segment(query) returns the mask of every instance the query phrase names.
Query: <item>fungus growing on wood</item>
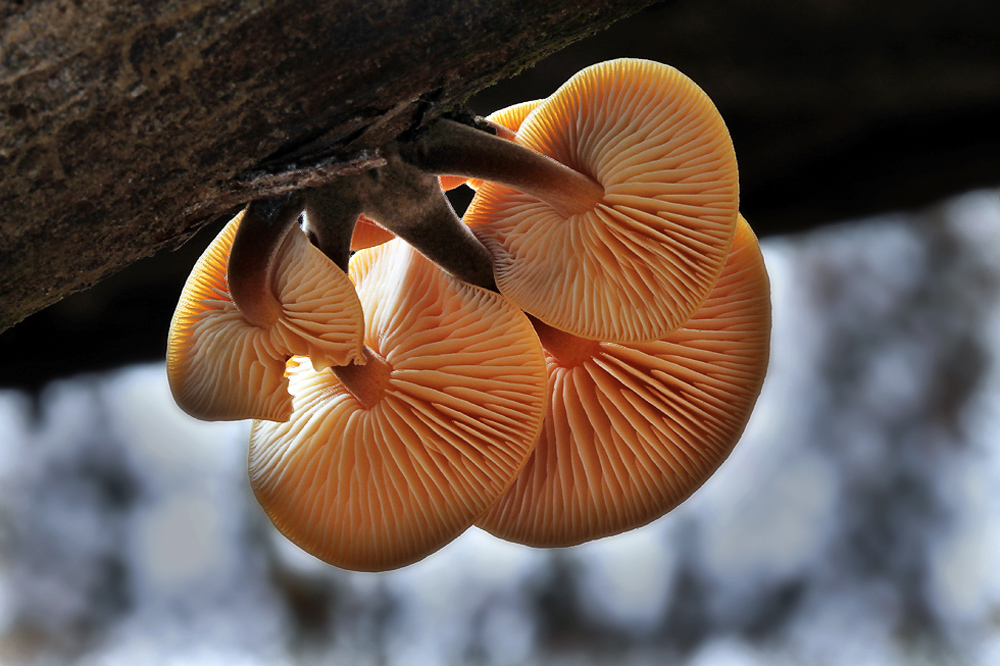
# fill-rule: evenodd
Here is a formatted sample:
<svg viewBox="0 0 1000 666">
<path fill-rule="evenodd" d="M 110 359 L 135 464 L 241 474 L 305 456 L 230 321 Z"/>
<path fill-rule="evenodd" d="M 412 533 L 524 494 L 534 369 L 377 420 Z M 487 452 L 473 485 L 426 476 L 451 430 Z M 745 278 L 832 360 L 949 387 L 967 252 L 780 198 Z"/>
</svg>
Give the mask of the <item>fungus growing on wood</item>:
<svg viewBox="0 0 1000 666">
<path fill-rule="evenodd" d="M 272 211 L 253 204 L 230 221 L 197 262 L 186 283 L 173 316 L 168 337 L 167 374 L 174 400 L 187 413 L 203 420 L 229 420 L 251 418 L 286 420 L 292 409 L 284 363 L 291 355 L 308 356 L 317 369 L 362 360 L 363 320 L 361 304 L 347 275 L 310 243 L 294 223 L 297 213 L 285 211 L 285 218 L 269 215 Z"/>
<path fill-rule="evenodd" d="M 384 570 L 407 565 L 438 549 L 470 526 L 512 482 L 535 445 L 544 415 L 547 377 L 541 346 L 528 318 L 499 295 L 455 279 L 398 239 L 355 255 L 349 268 L 365 310 L 367 363 L 317 372 L 304 363 L 290 363 L 289 377 L 294 409 L 288 423 L 255 422 L 251 434 L 249 465 L 251 482 L 259 502 L 281 532 L 305 550 L 335 566 L 360 570 Z"/>
<path fill-rule="evenodd" d="M 528 115 L 538 107 L 544 100 L 538 99 L 518 103 L 490 113 L 485 119 L 489 122 L 510 131 L 509 135 L 501 132 L 497 134 L 509 140 L 514 140 L 521 125 Z"/>
<path fill-rule="evenodd" d="M 733 147 L 725 125 L 711 101 L 692 81 L 671 67 L 647 61 L 626 59 L 597 64 L 578 73 L 526 117 L 513 143 L 448 121 L 438 123 L 407 148 L 403 156 L 427 170 L 485 179 L 463 218 L 491 253 L 498 289 L 523 309 L 552 326 L 583 337 L 627 342 L 658 339 L 684 322 L 703 301 L 722 268 L 732 240 L 738 212 L 738 174 Z"/>
<path fill-rule="evenodd" d="M 646 524 L 683 501 L 720 465 L 742 433 L 762 383 L 768 355 L 769 288 L 756 239 L 738 212 L 737 166 L 726 127 L 706 94 L 675 69 L 648 61 L 618 60 L 584 69 L 546 100 L 528 101 L 466 124 L 440 118 L 378 149 L 377 167 L 340 172 L 333 182 L 251 204 L 243 222 L 236 218 L 197 265 L 172 326 L 169 358 L 171 385 L 184 409 L 203 418 L 254 417 L 248 469 L 256 498 L 280 531 L 307 551 L 338 567 L 375 571 L 405 566 L 441 547 L 475 522 L 502 538 L 539 546 L 567 546 Z M 463 182 L 478 190 L 463 224 L 441 189 Z M 334 324 L 354 327 L 344 346 L 332 350 Z"/>
<path fill-rule="evenodd" d="M 571 336 L 540 323 L 536 325 L 546 352 L 550 378 L 549 407 L 540 439 L 526 467 L 509 491 L 476 524 L 502 538 L 534 546 L 568 546 L 644 525 L 674 508 L 700 486 L 726 458 L 742 434 L 762 385 L 769 354 L 770 306 L 769 285 L 760 250 L 748 224 L 741 218 L 731 253 L 707 300 L 683 326 L 659 341 L 633 344 L 602 343 Z"/>
<path fill-rule="evenodd" d="M 438 178 L 401 159 L 397 146 L 391 145 L 383 147 L 384 165 L 358 175 L 342 177 L 325 186 L 303 192 L 308 233 L 322 251 L 342 265 L 346 264 L 356 223 L 361 220 L 362 227 L 358 230 L 359 240 L 372 229 L 366 229 L 369 221 L 411 244 L 426 256 L 453 275 L 471 284 L 495 290 L 495 283 L 489 254 L 456 214 L 440 186 Z"/>
</svg>

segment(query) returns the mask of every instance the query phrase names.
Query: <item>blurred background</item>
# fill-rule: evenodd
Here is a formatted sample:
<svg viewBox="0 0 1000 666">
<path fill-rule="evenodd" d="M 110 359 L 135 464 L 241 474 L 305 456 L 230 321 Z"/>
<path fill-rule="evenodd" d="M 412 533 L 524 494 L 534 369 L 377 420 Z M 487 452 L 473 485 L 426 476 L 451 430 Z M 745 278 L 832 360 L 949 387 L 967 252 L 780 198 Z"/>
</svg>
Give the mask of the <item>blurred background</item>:
<svg viewBox="0 0 1000 666">
<path fill-rule="evenodd" d="M 169 397 L 163 367 L 166 331 L 182 283 L 219 224 L 178 250 L 137 263 L 89 291 L 65 299 L 0 336 L 0 664 L 694 664 L 698 666 L 884 664 L 1000 665 L 1000 211 L 1000 4 L 968 1 L 684 1 L 660 3 L 470 99 L 478 113 L 549 94 L 579 68 L 612 57 L 640 56 L 672 64 L 694 78 L 715 101 L 731 129 L 741 169 L 741 210 L 760 235 L 772 282 L 774 325 L 769 376 L 744 438 L 718 473 L 684 505 L 646 528 L 575 548 L 542 552 L 505 543 L 475 529 L 419 564 L 386 574 L 349 574 L 318 562 L 278 536 L 254 501 L 245 477 L 248 424 L 205 424 L 181 414 Z"/>
</svg>

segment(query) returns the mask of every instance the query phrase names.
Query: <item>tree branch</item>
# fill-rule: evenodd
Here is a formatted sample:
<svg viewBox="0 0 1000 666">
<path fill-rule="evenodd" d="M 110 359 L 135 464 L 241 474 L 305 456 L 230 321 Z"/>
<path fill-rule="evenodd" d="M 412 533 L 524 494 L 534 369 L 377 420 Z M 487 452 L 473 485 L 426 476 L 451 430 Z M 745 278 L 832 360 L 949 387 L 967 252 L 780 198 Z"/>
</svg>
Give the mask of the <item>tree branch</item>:
<svg viewBox="0 0 1000 666">
<path fill-rule="evenodd" d="M 253 170 L 279 171 L 303 160 L 323 160 L 329 175 L 343 161 L 360 156 L 486 86 L 652 2 L 648 0 L 551 0 L 543 4 L 498 0 L 437 1 L 415 0 L 182 0 L 165 4 L 131 0 L 103 0 L 80 5 L 69 0 L 40 0 L 22 8 L 8 2 L 0 14 L 0 330 L 72 292 L 83 289 L 138 258 L 179 245 L 209 221 L 228 214 L 254 194 L 238 176 Z"/>
</svg>

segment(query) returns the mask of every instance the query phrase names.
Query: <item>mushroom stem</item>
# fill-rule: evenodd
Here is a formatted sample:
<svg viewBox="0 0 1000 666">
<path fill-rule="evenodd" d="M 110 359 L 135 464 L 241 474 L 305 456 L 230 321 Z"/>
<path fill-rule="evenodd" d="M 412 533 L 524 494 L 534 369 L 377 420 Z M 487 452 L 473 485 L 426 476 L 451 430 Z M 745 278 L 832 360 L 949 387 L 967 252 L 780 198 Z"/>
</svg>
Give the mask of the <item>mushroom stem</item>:
<svg viewBox="0 0 1000 666">
<path fill-rule="evenodd" d="M 366 345 L 363 349 L 365 364 L 352 363 L 342 366 L 331 366 L 332 370 L 340 382 L 361 405 L 365 409 L 370 409 L 380 401 L 389 385 L 392 368 L 383 357 Z"/>
<path fill-rule="evenodd" d="M 354 190 L 354 178 L 344 178 L 320 188 L 308 191 L 305 196 L 306 223 L 304 230 L 319 249 L 345 272 L 347 272 L 351 251 L 351 241 L 354 228 L 363 207 L 361 201 Z"/>
<path fill-rule="evenodd" d="M 291 227 L 295 224 L 301 210 L 300 196 L 292 195 L 255 201 L 249 204 L 234 238 L 227 269 L 228 289 L 233 301 L 249 323 L 265 329 L 280 318 L 283 309 L 272 289 L 272 277 L 274 260 Z"/>
<path fill-rule="evenodd" d="M 451 120 L 441 119 L 415 140 L 401 146 L 404 158 L 426 172 L 441 175 L 453 175 L 492 181 L 535 197 L 551 206 L 560 214 L 566 217 L 591 210 L 604 196 L 604 187 L 591 178 L 547 156 L 516 143 Z"/>
<path fill-rule="evenodd" d="M 352 234 L 359 216 L 363 214 L 372 218 L 450 273 L 466 282 L 496 292 L 491 255 L 457 215 L 440 186 L 437 178 L 404 161 L 391 148 L 387 148 L 384 165 L 361 174 L 346 176 L 322 187 L 305 191 L 306 232 L 326 255 L 346 271 L 348 266 Z"/>
<path fill-rule="evenodd" d="M 491 255 L 456 214 L 435 177 L 402 160 L 399 155 L 391 154 L 386 157 L 387 165 L 360 178 L 358 190 L 364 195 L 363 212 L 406 241 L 427 257 L 452 274 L 466 282 L 496 292 Z"/>
</svg>

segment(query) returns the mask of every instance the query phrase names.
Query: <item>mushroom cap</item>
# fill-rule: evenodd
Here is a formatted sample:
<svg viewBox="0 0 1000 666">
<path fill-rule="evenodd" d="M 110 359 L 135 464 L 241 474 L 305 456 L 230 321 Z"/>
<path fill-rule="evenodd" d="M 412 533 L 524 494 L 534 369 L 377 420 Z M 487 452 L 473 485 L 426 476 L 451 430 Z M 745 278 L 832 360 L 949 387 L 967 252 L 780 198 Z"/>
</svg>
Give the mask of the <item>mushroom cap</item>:
<svg viewBox="0 0 1000 666">
<path fill-rule="evenodd" d="M 363 357 L 363 311 L 349 277 L 317 249 L 310 244 L 298 226 L 291 228 L 271 262 L 271 286 L 283 312 L 271 327 L 264 329 L 249 323 L 232 300 L 227 285 L 228 257 L 242 217 L 242 212 L 230 221 L 197 261 L 183 289 L 169 329 L 166 372 L 174 399 L 186 413 L 203 420 L 232 420 L 250 418 L 286 420 L 293 409 L 284 370 L 286 361 L 292 355 L 308 356 L 317 367 L 346 364 Z"/>
<path fill-rule="evenodd" d="M 278 529 L 307 552 L 337 567 L 374 571 L 401 567 L 425 557 L 466 530 L 511 484 L 536 443 L 544 415 L 547 376 L 542 348 L 528 318 L 500 295 L 460 282 L 398 239 L 355 255 L 349 267 L 366 312 L 366 344 L 389 368 L 381 397 L 366 408 L 332 371 L 316 372 L 304 364 L 290 364 L 289 376 L 295 411 L 287 423 L 255 422 L 251 433 L 249 464 L 250 478 L 256 497 Z"/>
<path fill-rule="evenodd" d="M 355 252 L 377 246 L 395 238 L 395 234 L 384 227 L 374 220 L 362 214 L 359 217 L 355 225 L 351 241 L 351 251 Z"/>
<path fill-rule="evenodd" d="M 569 546 L 644 525 L 668 512 L 694 492 L 728 456 L 742 434 L 763 383 L 769 355 L 770 308 L 769 283 L 761 254 L 751 228 L 741 219 L 732 251 L 708 299 L 686 324 L 660 341 L 625 345 L 572 338 L 542 326 L 540 331 L 549 366 L 550 388 L 548 412 L 537 447 L 513 487 L 476 523 L 497 537 L 533 546 L 556 547 Z"/>
<path fill-rule="evenodd" d="M 738 172 L 732 141 L 720 115 L 706 94 L 678 70 L 660 63 L 631 59 L 604 62 L 582 70 L 527 116 L 517 133 L 518 142 L 598 181 L 604 188 L 604 198 L 592 209 L 565 217 L 534 197 L 488 182 L 481 186 L 463 218 L 493 256 L 498 289 L 516 304 L 545 323 L 578 336 L 597 340 L 636 342 L 659 339 L 685 322 L 704 300 L 720 272 L 732 242 L 738 211 Z"/>
</svg>

